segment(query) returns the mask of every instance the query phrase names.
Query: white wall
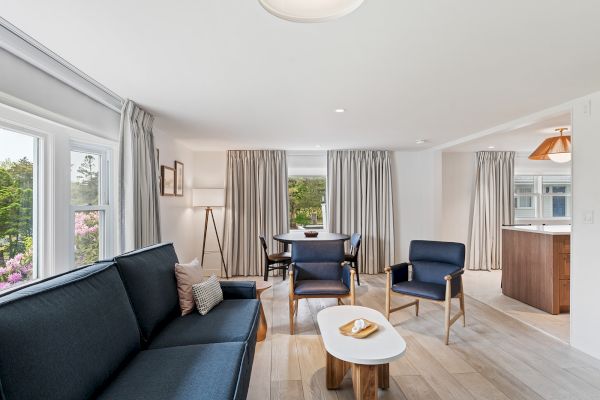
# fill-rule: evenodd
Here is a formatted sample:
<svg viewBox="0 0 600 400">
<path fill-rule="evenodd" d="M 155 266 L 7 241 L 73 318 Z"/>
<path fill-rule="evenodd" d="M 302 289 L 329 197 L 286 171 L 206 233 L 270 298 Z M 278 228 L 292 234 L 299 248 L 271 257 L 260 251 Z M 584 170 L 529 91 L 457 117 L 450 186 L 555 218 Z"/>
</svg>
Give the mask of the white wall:
<svg viewBox="0 0 600 400">
<path fill-rule="evenodd" d="M 471 214 L 476 167 L 476 161 L 475 154 L 471 152 L 449 152 L 442 155 L 442 222 L 440 239 L 446 241 L 451 241 L 468 244 L 469 228 Z"/>
<path fill-rule="evenodd" d="M 600 259 L 598 250 L 600 243 L 600 158 L 597 153 L 600 146 L 600 91 L 575 102 L 573 109 L 573 213 L 571 271 L 571 345 L 600 359 L 600 311 L 598 295 L 598 286 L 600 282 Z M 585 223 L 584 216 L 593 212 L 593 223 Z"/>
<path fill-rule="evenodd" d="M 408 260 L 408 252 L 410 241 L 420 239 L 437 239 L 439 234 L 441 206 L 441 152 L 435 151 L 408 152 L 403 151 L 393 151 L 392 169 L 395 202 L 394 206 L 395 212 L 394 218 L 396 259 L 397 262 Z"/>
<path fill-rule="evenodd" d="M 194 214 L 191 205 L 194 171 L 194 154 L 188 147 L 177 141 L 173 140 L 167 132 L 155 128 L 155 144 L 159 150 L 160 164 L 174 168 L 174 160 L 184 163 L 184 196 L 160 196 L 160 213 L 162 241 L 174 243 L 180 262 L 188 262 L 198 255 L 195 244 L 195 227 Z"/>
<path fill-rule="evenodd" d="M 226 151 L 205 151 L 205 152 L 194 152 L 194 188 L 225 188 L 226 155 Z M 206 243 L 206 251 L 211 251 L 211 253 L 206 253 L 203 268 L 206 275 L 214 274 L 219 275 L 221 268 L 221 260 L 218 252 L 218 245 L 211 220 L 209 220 Z M 194 249 L 198 258 L 201 256 L 205 214 L 205 209 L 201 208 L 194 208 L 193 214 L 195 238 Z M 224 207 L 212 208 L 221 243 L 223 245 L 224 211 Z"/>
</svg>

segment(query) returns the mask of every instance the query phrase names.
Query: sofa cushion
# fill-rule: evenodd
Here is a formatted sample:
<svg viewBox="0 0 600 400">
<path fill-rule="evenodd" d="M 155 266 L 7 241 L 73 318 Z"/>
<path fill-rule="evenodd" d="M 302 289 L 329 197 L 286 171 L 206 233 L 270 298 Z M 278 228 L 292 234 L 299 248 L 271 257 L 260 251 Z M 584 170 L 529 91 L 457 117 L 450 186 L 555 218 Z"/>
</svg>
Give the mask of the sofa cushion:
<svg viewBox="0 0 600 400">
<path fill-rule="evenodd" d="M 205 281 L 193 285 L 192 288 L 194 299 L 198 311 L 201 315 L 205 315 L 223 300 L 223 292 L 219 283 L 218 279 L 214 274 Z"/>
<path fill-rule="evenodd" d="M 220 343 L 216 344 L 194 345 L 143 351 L 119 374 L 113 382 L 97 399 L 102 400 L 108 399 L 113 400 L 199 400 L 242 399 L 245 394 L 244 388 L 239 383 L 243 382 L 247 366 L 244 359 L 246 343 Z"/>
<path fill-rule="evenodd" d="M 147 342 L 151 337 L 171 320 L 180 314 L 179 301 L 174 268 L 178 260 L 172 244 L 168 243 L 148 247 L 118 256 L 115 259 L 138 321 L 143 339 Z"/>
<path fill-rule="evenodd" d="M 148 347 L 152 349 L 167 347 L 223 342 L 241 342 L 248 341 L 255 333 L 259 312 L 259 300 L 224 300 L 205 316 L 195 313 L 178 317 L 171 322 L 160 332 L 156 336 Z"/>
<path fill-rule="evenodd" d="M 140 350 L 139 329 L 126 292 L 114 263 L 104 263 L 87 267 L 25 287 L 0 297 L 0 380 L 3 400 L 50 399 L 78 400 L 93 397 L 101 387 L 107 383 L 120 367 Z"/>
<path fill-rule="evenodd" d="M 197 257 L 193 261 L 188 264 L 182 264 L 176 263 L 174 272 L 175 271 L 181 315 L 186 315 L 196 310 L 192 288 L 193 285 L 202 281 L 203 276 L 203 272 Z"/>
<path fill-rule="evenodd" d="M 303 280 L 296 283 L 294 292 L 298 295 L 344 295 L 350 293 L 350 289 L 339 280 Z"/>
</svg>

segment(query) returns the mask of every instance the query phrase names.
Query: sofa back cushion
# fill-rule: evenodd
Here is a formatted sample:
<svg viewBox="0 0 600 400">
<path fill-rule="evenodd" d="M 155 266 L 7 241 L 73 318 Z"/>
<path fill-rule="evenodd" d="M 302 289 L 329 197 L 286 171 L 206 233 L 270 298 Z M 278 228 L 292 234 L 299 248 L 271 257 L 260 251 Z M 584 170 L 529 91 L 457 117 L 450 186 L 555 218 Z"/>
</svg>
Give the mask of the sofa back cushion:
<svg viewBox="0 0 600 400">
<path fill-rule="evenodd" d="M 138 321 L 143 340 L 148 343 L 151 338 L 171 320 L 180 314 L 178 293 L 174 269 L 178 259 L 172 243 L 168 243 L 148 247 L 118 256 L 115 259 Z"/>
<path fill-rule="evenodd" d="M 342 268 L 341 264 L 344 260 L 344 245 L 342 241 L 327 241 L 316 240 L 314 241 L 300 241 L 293 244 L 292 251 L 292 260 L 297 281 L 304 280 L 341 280 L 342 274 Z"/>
<path fill-rule="evenodd" d="M 92 397 L 102 389 L 121 366 L 140 351 L 139 329 L 127 295 L 114 263 L 103 263 L 82 268 L 0 296 L 0 391 L 4 400 L 51 399 L 78 400 Z"/>
</svg>

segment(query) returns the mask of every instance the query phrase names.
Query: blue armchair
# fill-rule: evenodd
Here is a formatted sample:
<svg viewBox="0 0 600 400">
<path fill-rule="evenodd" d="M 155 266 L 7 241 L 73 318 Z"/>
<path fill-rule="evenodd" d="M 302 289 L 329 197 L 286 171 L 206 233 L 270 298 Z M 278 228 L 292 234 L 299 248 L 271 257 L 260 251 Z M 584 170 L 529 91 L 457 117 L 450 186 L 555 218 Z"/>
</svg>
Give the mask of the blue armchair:
<svg viewBox="0 0 600 400">
<path fill-rule="evenodd" d="M 338 304 L 343 304 L 341 298 L 350 298 L 350 302 L 353 306 L 355 302 L 354 283 L 354 271 L 349 264 L 344 264 L 344 246 L 342 241 L 301 241 L 293 243 L 292 250 L 292 267 L 289 273 L 289 304 L 290 334 L 294 335 L 294 318 L 298 309 L 298 300 L 304 298 L 338 298 Z"/>
<path fill-rule="evenodd" d="M 460 243 L 416 240 L 410 242 L 409 263 L 402 263 L 386 268 L 386 316 L 389 320 L 390 313 L 412 306 L 416 306 L 416 316 L 418 316 L 420 299 L 428 300 L 445 304 L 445 344 L 447 345 L 449 341 L 450 326 L 462 316 L 464 327 L 466 323 L 465 318 L 464 295 L 462 277 L 464 272 L 465 246 Z M 398 294 L 415 299 L 399 307 L 391 309 L 391 294 Z M 459 297 L 460 310 L 455 316 L 450 317 L 451 298 Z"/>
</svg>

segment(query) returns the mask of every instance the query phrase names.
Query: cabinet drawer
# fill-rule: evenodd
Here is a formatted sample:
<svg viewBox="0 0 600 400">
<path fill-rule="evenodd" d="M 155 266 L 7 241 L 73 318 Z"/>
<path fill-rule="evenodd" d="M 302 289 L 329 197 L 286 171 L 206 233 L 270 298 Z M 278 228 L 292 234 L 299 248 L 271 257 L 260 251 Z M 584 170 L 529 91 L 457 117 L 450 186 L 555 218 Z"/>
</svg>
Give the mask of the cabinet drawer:
<svg viewBox="0 0 600 400">
<path fill-rule="evenodd" d="M 558 260 L 559 266 L 559 279 L 570 279 L 570 254 L 559 254 Z"/>
</svg>

